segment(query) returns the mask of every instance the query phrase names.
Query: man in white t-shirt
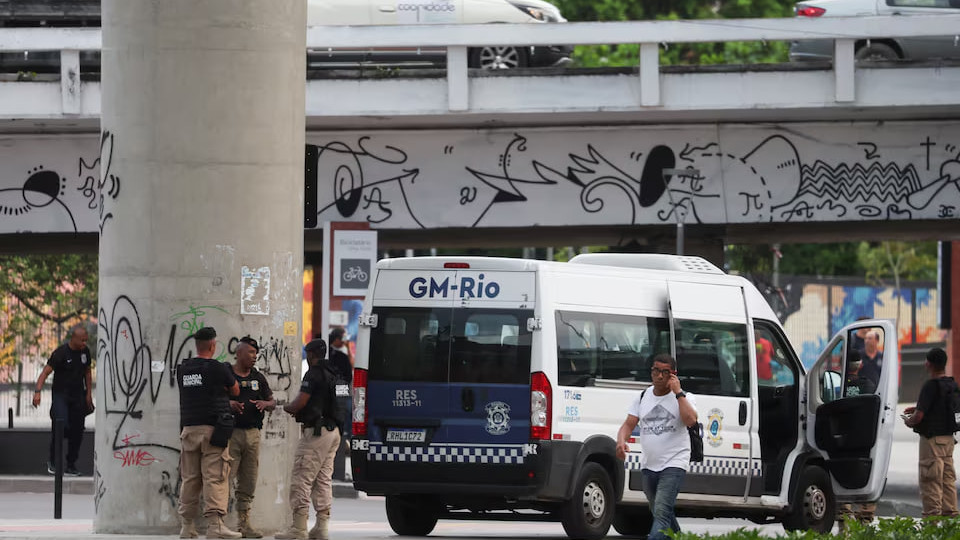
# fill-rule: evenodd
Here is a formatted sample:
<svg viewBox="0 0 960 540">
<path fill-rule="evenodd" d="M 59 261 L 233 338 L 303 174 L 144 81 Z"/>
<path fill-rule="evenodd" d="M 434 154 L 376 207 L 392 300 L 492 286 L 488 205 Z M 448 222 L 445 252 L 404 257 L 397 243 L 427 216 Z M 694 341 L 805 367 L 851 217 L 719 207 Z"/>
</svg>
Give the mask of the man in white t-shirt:
<svg viewBox="0 0 960 540">
<path fill-rule="evenodd" d="M 647 540 L 664 540 L 668 538 L 663 530 L 681 531 L 674 512 L 677 495 L 690 463 L 690 441 L 687 428 L 697 423 L 697 414 L 694 397 L 683 392 L 677 374 L 676 360 L 668 354 L 660 354 L 654 358 L 651 373 L 653 386 L 642 393 L 632 404 L 626 419 L 618 431 L 617 442 L 617 457 L 623 461 L 630 450 L 627 440 L 639 425 L 639 434 L 636 438 L 641 447 L 641 470 L 643 477 L 643 486 L 653 517 L 653 524 Z"/>
</svg>

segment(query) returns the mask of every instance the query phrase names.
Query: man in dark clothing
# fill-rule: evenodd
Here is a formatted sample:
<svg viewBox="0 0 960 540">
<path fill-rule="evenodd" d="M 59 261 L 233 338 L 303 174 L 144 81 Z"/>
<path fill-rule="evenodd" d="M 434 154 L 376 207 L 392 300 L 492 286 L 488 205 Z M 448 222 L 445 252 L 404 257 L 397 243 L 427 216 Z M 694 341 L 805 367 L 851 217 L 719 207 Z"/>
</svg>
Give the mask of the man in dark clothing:
<svg viewBox="0 0 960 540">
<path fill-rule="evenodd" d="M 181 448 L 180 466 L 181 478 L 180 502 L 178 511 L 181 519 L 181 538 L 196 538 L 198 534 L 194 523 L 199 507 L 201 491 L 204 499 L 204 515 L 207 520 L 207 538 L 240 538 L 241 534 L 228 529 L 223 522 L 229 500 L 229 464 L 231 460 L 228 445 L 229 435 L 220 440 L 221 433 L 215 433 L 215 426 L 224 425 L 226 419 L 232 425 L 229 396 L 239 396 L 239 386 L 230 366 L 213 359 L 216 348 L 216 331 L 209 326 L 198 330 L 194 336 L 197 356 L 182 363 L 177 370 L 177 381 L 180 392 Z"/>
<path fill-rule="evenodd" d="M 875 385 L 879 385 L 883 362 L 883 352 L 879 349 L 880 341 L 880 332 L 873 328 L 869 329 L 864 337 L 864 348 L 860 353 L 863 364 L 860 373 L 860 377 L 866 378 L 872 381 Z"/>
<path fill-rule="evenodd" d="M 42 388 L 47 377 L 53 372 L 52 399 L 50 414 L 52 424 L 47 471 L 51 474 L 55 473 L 55 457 L 54 438 L 58 419 L 63 421 L 67 448 L 65 475 L 80 476 L 76 464 L 85 426 L 85 416 L 93 411 L 92 388 L 91 355 L 87 347 L 88 333 L 81 325 L 72 328 L 69 342 L 57 348 L 51 355 L 37 381 L 32 402 L 34 407 L 39 407 Z"/>
<path fill-rule="evenodd" d="M 328 526 L 332 501 L 332 477 L 334 456 L 341 440 L 336 394 L 336 375 L 325 360 L 326 354 L 326 345 L 322 339 L 314 339 L 304 347 L 310 369 L 303 378 L 299 393 L 292 401 L 284 406 L 284 410 L 295 417 L 302 426 L 302 434 L 297 449 L 291 478 L 290 501 L 293 517 L 293 524 L 289 530 L 275 535 L 276 539 L 313 539 L 328 540 Z M 307 523 L 311 501 L 318 517 L 315 526 L 307 532 Z"/>
<path fill-rule="evenodd" d="M 919 456 L 919 485 L 922 504 L 922 517 L 933 516 L 956 517 L 958 513 L 958 502 L 955 484 L 956 480 L 953 457 L 955 443 L 953 420 L 949 415 L 946 396 L 948 392 L 957 390 L 954 379 L 945 375 L 947 356 L 943 349 L 934 348 L 927 352 L 925 366 L 930 378 L 922 386 L 916 407 L 908 407 L 904 412 L 904 423 L 920 435 Z"/>
<path fill-rule="evenodd" d="M 232 367 L 233 373 L 239 383 L 240 392 L 236 399 L 229 402 L 235 418 L 234 428 L 229 445 L 231 459 L 231 481 L 235 486 L 239 530 L 244 538 L 262 538 L 263 534 L 250 523 L 250 512 L 255 493 L 259 462 L 261 430 L 263 425 L 264 411 L 274 411 L 276 403 L 265 376 L 254 367 L 260 347 L 257 341 L 249 336 L 240 339 L 236 351 L 236 361 Z"/>
<path fill-rule="evenodd" d="M 862 362 L 860 354 L 857 350 L 850 350 L 847 359 L 846 375 L 844 387 L 844 397 L 848 397 L 876 393 L 877 385 L 870 379 L 860 376 L 859 372 L 862 366 Z"/>
<path fill-rule="evenodd" d="M 334 468 L 334 476 L 339 480 L 347 480 L 346 475 L 347 471 L 346 458 L 350 453 L 349 438 L 351 434 L 352 422 L 352 383 L 354 359 L 344 327 L 336 327 L 329 333 L 329 364 L 336 376 L 336 393 L 343 435 Z"/>
</svg>

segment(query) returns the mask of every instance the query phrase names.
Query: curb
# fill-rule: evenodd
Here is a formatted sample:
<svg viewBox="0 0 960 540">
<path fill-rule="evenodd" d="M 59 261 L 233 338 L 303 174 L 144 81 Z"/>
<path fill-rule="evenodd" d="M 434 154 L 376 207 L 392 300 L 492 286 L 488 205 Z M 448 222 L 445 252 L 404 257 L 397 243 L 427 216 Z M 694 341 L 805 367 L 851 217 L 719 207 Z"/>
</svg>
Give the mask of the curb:
<svg viewBox="0 0 960 540">
<path fill-rule="evenodd" d="M 8 476 L 0 476 L 0 493 L 53 493 L 55 484 L 53 476 L 25 475 L 10 475 Z M 94 492 L 93 477 L 64 477 L 63 482 L 63 494 L 80 495 L 92 495 Z M 359 492 L 354 489 L 352 482 L 333 480 L 332 490 L 334 498 L 349 498 L 353 499 L 360 498 Z"/>
</svg>

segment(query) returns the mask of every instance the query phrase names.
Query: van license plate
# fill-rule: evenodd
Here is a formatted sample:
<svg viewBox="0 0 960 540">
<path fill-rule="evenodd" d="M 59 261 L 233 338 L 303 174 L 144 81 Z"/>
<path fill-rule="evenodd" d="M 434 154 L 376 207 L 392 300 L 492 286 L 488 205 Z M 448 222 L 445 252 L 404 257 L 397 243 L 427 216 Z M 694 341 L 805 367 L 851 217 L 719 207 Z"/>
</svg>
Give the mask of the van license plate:
<svg viewBox="0 0 960 540">
<path fill-rule="evenodd" d="M 387 429 L 386 440 L 388 442 L 425 442 L 425 430 L 421 429 Z"/>
</svg>

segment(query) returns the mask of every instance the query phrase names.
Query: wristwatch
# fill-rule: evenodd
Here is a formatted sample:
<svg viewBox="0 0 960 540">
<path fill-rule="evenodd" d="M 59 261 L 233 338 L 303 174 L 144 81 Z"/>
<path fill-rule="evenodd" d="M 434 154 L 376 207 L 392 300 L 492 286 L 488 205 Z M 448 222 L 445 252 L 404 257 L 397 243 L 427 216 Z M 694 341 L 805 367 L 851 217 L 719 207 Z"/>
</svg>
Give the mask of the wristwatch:
<svg viewBox="0 0 960 540">
<path fill-rule="evenodd" d="M 687 394 L 683 391 L 680 392 L 676 393 L 675 395 L 678 400 L 681 398 L 686 398 Z"/>
</svg>

